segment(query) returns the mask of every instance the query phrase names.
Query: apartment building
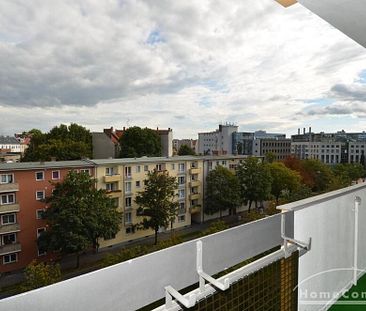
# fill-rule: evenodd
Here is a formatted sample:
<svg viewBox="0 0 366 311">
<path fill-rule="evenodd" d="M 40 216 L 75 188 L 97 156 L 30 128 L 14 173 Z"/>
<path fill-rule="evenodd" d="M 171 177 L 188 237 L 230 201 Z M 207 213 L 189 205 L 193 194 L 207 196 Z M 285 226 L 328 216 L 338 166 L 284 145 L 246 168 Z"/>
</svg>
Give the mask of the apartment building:
<svg viewBox="0 0 366 311">
<path fill-rule="evenodd" d="M 174 149 L 175 153 L 178 153 L 179 150 L 182 145 L 186 145 L 188 146 L 197 153 L 198 153 L 198 140 L 190 139 L 173 139 L 173 151 Z"/>
<path fill-rule="evenodd" d="M 1 136 L 0 134 L 0 152 L 17 153 L 19 153 L 20 155 L 21 151 L 22 151 L 20 142 L 14 137 L 8 136 Z"/>
<path fill-rule="evenodd" d="M 45 260 L 50 259 L 52 255 L 38 249 L 36 241 L 38 236 L 46 227 L 46 222 L 42 218 L 42 214 L 47 204 L 42 200 L 52 194 L 53 183 L 61 182 L 70 170 L 85 171 L 96 179 L 96 188 L 105 189 L 114 202 L 115 207 L 124 213 L 121 221 L 121 229 L 114 238 L 99 242 L 102 248 L 152 235 L 154 231 L 141 229 L 138 225 L 142 219 L 137 212 L 138 207 L 134 200 L 139 192 L 144 190 L 144 181 L 149 171 L 155 170 L 168 172 L 170 176 L 176 177 L 179 185 L 176 193 L 179 204 L 178 214 L 173 225 L 173 229 L 189 226 L 193 222 L 199 223 L 208 219 L 218 217 L 218 215 L 204 215 L 203 206 L 205 181 L 208 173 L 218 165 L 222 165 L 233 171 L 246 156 L 178 156 L 174 157 L 147 157 L 127 159 L 109 159 L 51 162 L 0 163 L 0 272 L 6 272 L 23 268 L 34 259 Z M 161 228 L 162 232 L 171 228 Z"/>
<path fill-rule="evenodd" d="M 93 165 L 85 161 L 65 161 L 63 162 L 50 162 L 6 163 L 0 164 L 0 273 L 11 271 L 23 268 L 34 259 L 41 260 L 49 260 L 52 255 L 47 253 L 43 250 L 37 248 L 37 239 L 40 233 L 46 229 L 46 222 L 42 218 L 42 214 L 47 205 L 42 200 L 51 195 L 53 187 L 52 183 L 59 182 L 65 177 L 70 170 L 88 171 L 92 176 L 94 173 Z"/>
<path fill-rule="evenodd" d="M 238 131 L 238 126 L 234 124 L 227 123 L 225 124 L 220 124 L 218 129 L 214 131 L 210 132 L 204 132 L 198 134 L 198 153 L 204 155 L 221 155 L 232 154 L 232 134 Z"/>
</svg>

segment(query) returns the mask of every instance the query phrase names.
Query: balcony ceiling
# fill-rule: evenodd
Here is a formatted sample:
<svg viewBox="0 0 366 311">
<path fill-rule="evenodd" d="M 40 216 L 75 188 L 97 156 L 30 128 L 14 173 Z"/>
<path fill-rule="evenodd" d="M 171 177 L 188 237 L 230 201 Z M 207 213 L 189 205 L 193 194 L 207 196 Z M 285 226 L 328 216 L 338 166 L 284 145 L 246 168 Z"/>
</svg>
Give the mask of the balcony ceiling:
<svg viewBox="0 0 366 311">
<path fill-rule="evenodd" d="M 323 19 L 364 47 L 366 47 L 366 7 L 365 0 L 298 0 L 298 2 Z M 275 0 L 286 7 L 297 2 L 293 0 Z"/>
</svg>

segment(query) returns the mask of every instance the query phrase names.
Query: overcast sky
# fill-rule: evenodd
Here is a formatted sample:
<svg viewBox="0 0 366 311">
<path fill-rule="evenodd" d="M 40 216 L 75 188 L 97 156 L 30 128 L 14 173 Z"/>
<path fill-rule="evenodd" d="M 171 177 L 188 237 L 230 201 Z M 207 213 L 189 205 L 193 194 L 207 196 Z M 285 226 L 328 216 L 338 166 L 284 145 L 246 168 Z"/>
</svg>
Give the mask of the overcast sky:
<svg viewBox="0 0 366 311">
<path fill-rule="evenodd" d="M 236 122 L 241 130 L 263 130 L 296 134 L 297 128 L 312 126 L 314 131 L 331 131 L 342 129 L 347 131 L 366 130 L 366 50 L 299 4 L 285 9 L 272 0 L 187 0 L 183 1 L 161 0 L 1 0 L 0 5 L 0 134 L 11 134 L 34 128 L 46 130 L 61 123 L 77 122 L 94 131 L 101 131 L 104 127 L 143 126 L 164 128 L 172 127 L 176 138 L 195 138 L 199 131 L 214 130 L 220 122 Z"/>
</svg>

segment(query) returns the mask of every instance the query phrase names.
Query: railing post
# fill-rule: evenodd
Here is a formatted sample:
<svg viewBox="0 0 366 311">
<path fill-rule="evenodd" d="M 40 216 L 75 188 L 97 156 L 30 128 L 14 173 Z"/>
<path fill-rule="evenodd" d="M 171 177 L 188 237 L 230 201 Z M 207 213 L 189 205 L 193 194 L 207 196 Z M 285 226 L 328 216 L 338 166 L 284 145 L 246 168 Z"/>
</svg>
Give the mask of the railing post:
<svg viewBox="0 0 366 311">
<path fill-rule="evenodd" d="M 358 232 L 359 220 L 358 222 L 359 214 L 359 209 L 361 202 L 361 198 L 357 196 L 355 199 L 354 206 L 354 253 L 353 272 L 353 284 L 357 286 L 358 276 Z"/>
</svg>

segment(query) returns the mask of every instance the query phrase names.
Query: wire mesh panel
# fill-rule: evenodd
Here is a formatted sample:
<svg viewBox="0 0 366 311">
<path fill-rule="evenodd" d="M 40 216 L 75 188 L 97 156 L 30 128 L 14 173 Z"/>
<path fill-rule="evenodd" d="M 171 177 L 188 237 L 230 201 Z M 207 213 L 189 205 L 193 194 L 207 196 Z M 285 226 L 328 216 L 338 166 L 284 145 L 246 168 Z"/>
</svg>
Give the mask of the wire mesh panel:
<svg viewBox="0 0 366 311">
<path fill-rule="evenodd" d="M 241 280 L 234 284 L 227 290 L 223 292 L 219 291 L 213 295 L 201 301 L 194 307 L 188 310 L 201 311 L 279 311 L 297 311 L 297 291 L 293 289 L 297 286 L 298 260 L 298 252 L 295 252 L 290 258 L 279 260 Z"/>
</svg>

